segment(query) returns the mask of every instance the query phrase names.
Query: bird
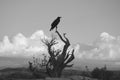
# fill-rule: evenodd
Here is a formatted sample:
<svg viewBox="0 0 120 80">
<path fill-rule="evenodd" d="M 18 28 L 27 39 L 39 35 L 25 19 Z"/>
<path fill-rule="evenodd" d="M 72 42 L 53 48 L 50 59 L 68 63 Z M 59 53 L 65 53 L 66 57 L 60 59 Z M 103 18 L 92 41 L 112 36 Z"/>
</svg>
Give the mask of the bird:
<svg viewBox="0 0 120 80">
<path fill-rule="evenodd" d="M 58 17 L 52 22 L 51 26 L 50 31 L 54 29 L 55 27 L 57 30 L 57 25 L 59 24 L 60 20 L 61 17 Z"/>
</svg>

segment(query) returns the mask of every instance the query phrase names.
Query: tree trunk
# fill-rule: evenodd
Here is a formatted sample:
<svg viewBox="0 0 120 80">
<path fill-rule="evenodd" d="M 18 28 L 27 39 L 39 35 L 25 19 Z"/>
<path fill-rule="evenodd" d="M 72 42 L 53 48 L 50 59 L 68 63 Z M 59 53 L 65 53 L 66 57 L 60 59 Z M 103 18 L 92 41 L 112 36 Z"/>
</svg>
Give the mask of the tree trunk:
<svg viewBox="0 0 120 80">
<path fill-rule="evenodd" d="M 65 67 L 72 67 L 73 64 L 68 65 L 68 63 L 69 63 L 74 59 L 74 55 L 73 52 L 74 54 L 74 49 L 68 51 L 68 49 L 70 45 L 69 39 L 65 36 L 65 32 L 63 35 L 63 38 L 60 33 L 56 30 L 56 32 L 58 35 L 61 41 L 65 43 L 62 50 L 59 49 L 55 50 L 51 47 L 58 43 L 56 42 L 55 38 L 54 38 L 49 41 L 47 41 L 43 42 L 47 45 L 48 49 L 48 52 L 50 56 L 48 62 L 46 66 L 47 74 L 51 77 L 61 77 L 62 72 Z"/>
</svg>

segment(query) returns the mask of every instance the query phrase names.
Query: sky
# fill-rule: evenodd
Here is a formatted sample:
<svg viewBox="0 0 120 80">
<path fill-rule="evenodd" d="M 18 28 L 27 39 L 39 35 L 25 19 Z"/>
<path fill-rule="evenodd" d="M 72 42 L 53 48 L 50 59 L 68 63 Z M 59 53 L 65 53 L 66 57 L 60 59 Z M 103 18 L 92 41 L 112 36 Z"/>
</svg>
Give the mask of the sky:
<svg viewBox="0 0 120 80">
<path fill-rule="evenodd" d="M 10 37 L 11 37 L 18 33 L 22 33 L 26 36 L 29 36 L 34 32 L 39 29 L 44 31 L 47 35 L 50 34 L 49 29 L 52 22 L 56 17 L 60 16 L 62 17 L 61 22 L 59 25 L 59 29 L 62 33 L 66 32 L 70 38 L 71 41 L 74 42 L 79 42 L 88 43 L 94 41 L 94 39 L 98 37 L 102 32 L 106 32 L 112 35 L 116 36 L 120 35 L 119 29 L 120 29 L 119 25 L 120 25 L 120 1 L 118 0 L 73 0 L 28 0 L 0 0 L 0 39 L 4 38 L 2 37 L 6 35 L 7 35 Z"/>
<path fill-rule="evenodd" d="M 58 0 L 7 0 L 0 0 L 0 55 L 5 56 L 10 56 L 12 53 L 12 57 L 14 54 L 18 54 L 17 56 L 23 55 L 27 56 L 40 51 L 44 51 L 44 49 L 43 44 L 38 40 L 41 38 L 47 37 L 47 38 L 51 36 L 51 34 L 55 32 L 53 31 L 51 32 L 49 31 L 51 23 L 59 16 L 61 16 L 62 17 L 60 22 L 58 26 L 59 31 L 62 33 L 67 33 L 67 36 L 70 40 L 73 45 L 74 43 L 74 48 L 76 48 L 76 53 L 80 54 L 79 55 L 79 58 L 89 59 L 96 58 L 94 59 L 109 60 L 118 60 L 120 59 L 120 47 L 120 26 L 120 1 L 118 0 Z M 115 63 L 120 65 L 120 62 Z M 39 43 L 40 45 L 37 44 Z"/>
</svg>

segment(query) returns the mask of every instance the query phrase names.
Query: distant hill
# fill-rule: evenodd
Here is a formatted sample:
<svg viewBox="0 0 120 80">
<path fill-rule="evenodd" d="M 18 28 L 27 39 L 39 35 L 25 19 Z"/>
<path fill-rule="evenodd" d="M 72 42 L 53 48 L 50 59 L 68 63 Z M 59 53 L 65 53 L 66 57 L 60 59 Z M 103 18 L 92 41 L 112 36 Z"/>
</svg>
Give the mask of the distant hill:
<svg viewBox="0 0 120 80">
<path fill-rule="evenodd" d="M 16 67 L 20 67 L 27 66 L 29 64 L 27 62 L 31 59 L 29 58 L 16 57 L 0 57 L 0 69 L 11 67 L 14 67 L 12 68 Z"/>
<path fill-rule="evenodd" d="M 113 61 L 113 64 L 111 64 L 111 61 L 103 60 L 105 61 L 99 60 L 85 59 L 81 59 L 75 58 L 74 62 L 73 60 L 74 66 L 73 67 L 80 70 L 84 70 L 86 65 L 87 67 L 88 65 L 89 70 L 93 70 L 95 67 L 99 67 L 100 68 L 105 66 L 106 65 L 108 70 L 120 70 L 120 65 L 115 65 Z"/>
</svg>

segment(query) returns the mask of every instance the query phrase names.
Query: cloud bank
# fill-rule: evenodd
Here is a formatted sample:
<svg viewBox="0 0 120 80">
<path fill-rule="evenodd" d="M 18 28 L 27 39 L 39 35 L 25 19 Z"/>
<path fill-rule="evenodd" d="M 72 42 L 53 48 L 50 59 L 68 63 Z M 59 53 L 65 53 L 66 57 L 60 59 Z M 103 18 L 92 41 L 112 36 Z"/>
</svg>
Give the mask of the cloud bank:
<svg viewBox="0 0 120 80">
<path fill-rule="evenodd" d="M 12 39 L 8 39 L 10 38 L 8 36 L 4 36 L 2 41 L 0 41 L 0 56 L 4 57 L 8 56 L 6 57 L 28 57 L 40 55 L 44 53 L 47 53 L 47 49 L 46 45 L 42 42 L 42 40 L 46 39 L 50 40 L 51 38 L 52 37 L 47 37 L 43 31 L 44 30 L 38 30 L 29 37 L 24 36 L 22 33 L 18 33 L 18 34 L 12 37 Z M 61 45 L 62 47 L 64 43 L 61 41 L 57 39 L 58 44 L 57 44 L 53 47 L 55 47 L 55 49 L 61 48 Z"/>
<path fill-rule="evenodd" d="M 100 35 L 93 43 L 89 44 L 85 44 L 81 43 L 77 44 L 71 46 L 71 48 L 75 48 L 75 56 L 76 58 L 85 59 L 89 59 L 106 60 L 120 60 L 120 38 L 119 36 L 117 37 L 112 36 L 106 32 L 101 33 Z M 43 43 L 42 41 L 41 43 L 41 39 L 48 38 L 48 39 L 50 38 L 46 36 L 42 30 L 38 30 L 29 37 L 25 37 L 22 33 L 19 33 L 16 35 L 10 40 L 8 36 L 4 36 L 3 40 L 1 41 L 0 42 L 0 56 L 22 56 L 27 57 L 42 53 L 47 53 L 46 47 Z M 59 43 L 57 46 L 56 44 L 57 48 L 58 48 L 62 46 L 63 44 L 62 42 L 58 41 Z M 118 64 L 117 62 L 116 64 Z"/>
<path fill-rule="evenodd" d="M 0 56 L 31 56 L 37 53 L 44 52 L 45 52 L 45 47 L 43 43 L 42 44 L 41 39 L 47 38 L 47 37 L 42 30 L 39 30 L 37 31 L 30 36 L 31 37 L 26 37 L 21 33 L 19 33 L 16 35 L 10 40 L 8 36 L 4 36 L 3 40 L 0 42 Z"/>
<path fill-rule="evenodd" d="M 76 49 L 77 53 L 76 52 L 77 56 L 76 57 L 83 59 L 90 59 L 105 60 L 120 60 L 120 38 L 119 36 L 117 37 L 112 36 L 106 32 L 104 32 L 99 35 L 101 36 L 97 38 L 93 43 L 89 44 L 78 44 L 76 47 L 77 51 Z"/>
</svg>

